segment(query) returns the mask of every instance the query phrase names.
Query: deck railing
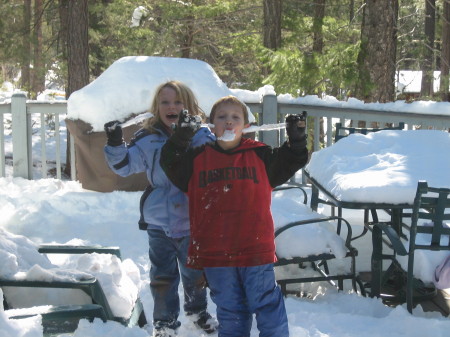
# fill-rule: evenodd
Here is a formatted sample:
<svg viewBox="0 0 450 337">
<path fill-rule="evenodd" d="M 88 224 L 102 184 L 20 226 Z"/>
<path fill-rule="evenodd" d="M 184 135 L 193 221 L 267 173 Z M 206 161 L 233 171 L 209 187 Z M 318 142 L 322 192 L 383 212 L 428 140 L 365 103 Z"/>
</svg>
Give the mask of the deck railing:
<svg viewBox="0 0 450 337">
<path fill-rule="evenodd" d="M 9 175 L 6 171 L 6 167 L 12 165 L 12 176 L 33 179 L 33 165 L 40 166 L 41 177 L 46 179 L 49 175 L 48 170 L 49 165 L 54 166 L 54 173 L 50 175 L 58 179 L 62 179 L 62 168 L 64 164 L 61 158 L 65 158 L 67 142 L 66 139 L 65 129 L 61 129 L 61 119 L 63 120 L 67 113 L 67 101 L 44 102 L 40 101 L 27 101 L 25 93 L 17 93 L 12 96 L 10 103 L 0 103 L 0 176 L 3 177 Z M 38 128 L 40 149 L 35 150 L 40 153 L 39 158 L 33 158 L 33 135 Z M 69 142 L 71 150 L 71 179 L 76 181 L 75 159 L 73 141 Z M 49 159 L 47 148 L 50 142 L 54 145 L 54 150 L 55 158 Z M 12 154 L 7 153 L 5 148 L 8 140 L 12 147 Z M 48 123 L 52 123 L 52 136 L 47 135 Z"/>
<path fill-rule="evenodd" d="M 25 94 L 17 93 L 12 96 L 10 103 L 0 103 L 0 177 L 11 175 L 28 179 L 39 179 L 33 176 L 33 165 L 40 166 L 40 177 L 46 178 L 50 176 L 61 179 L 67 144 L 66 129 L 60 127 L 67 113 L 67 101 L 44 102 L 27 100 Z M 408 129 L 412 129 L 419 125 L 423 128 L 449 131 L 450 127 L 450 115 L 411 112 L 405 111 L 387 111 L 328 106 L 284 103 L 278 103 L 276 95 L 265 95 L 260 103 L 246 102 L 257 119 L 259 124 L 274 124 L 284 120 L 286 114 L 299 113 L 307 111 L 311 125 L 309 129 L 309 135 L 312 145 L 312 151 L 317 151 L 322 147 L 332 145 L 333 141 L 334 124 L 338 122 L 345 123 L 349 121 L 357 122 L 362 121 L 369 123 L 376 122 L 382 124 L 397 124 L 403 121 Z M 256 135 L 259 139 L 272 146 L 277 146 L 284 141 L 284 130 L 263 131 Z M 71 179 L 76 181 L 75 156 L 74 138 L 70 137 Z M 40 136 L 40 153 L 39 158 L 33 158 L 33 134 L 38 128 Z M 47 150 L 49 140 L 54 144 L 55 159 L 49 160 Z M 51 136 L 47 135 L 47 121 L 52 121 L 54 130 Z M 49 175 L 48 170 L 49 165 L 55 165 L 55 172 Z M 6 143 L 12 143 L 12 151 L 6 151 Z M 321 129 L 325 130 L 323 139 L 320 138 Z M 10 167 L 12 162 L 12 169 L 7 172 L 6 167 Z M 8 153 L 12 152 L 12 158 Z"/>
</svg>

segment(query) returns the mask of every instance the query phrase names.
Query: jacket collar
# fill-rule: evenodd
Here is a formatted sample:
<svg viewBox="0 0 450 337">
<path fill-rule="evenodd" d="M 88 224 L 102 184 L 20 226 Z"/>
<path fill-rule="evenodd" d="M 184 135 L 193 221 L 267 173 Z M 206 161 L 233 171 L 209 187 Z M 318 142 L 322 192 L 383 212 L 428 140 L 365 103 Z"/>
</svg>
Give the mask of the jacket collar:
<svg viewBox="0 0 450 337">
<path fill-rule="evenodd" d="M 162 122 L 158 121 L 153 126 L 153 128 L 156 132 L 169 138 L 171 135 L 172 134 L 168 131 L 166 127 Z"/>
</svg>

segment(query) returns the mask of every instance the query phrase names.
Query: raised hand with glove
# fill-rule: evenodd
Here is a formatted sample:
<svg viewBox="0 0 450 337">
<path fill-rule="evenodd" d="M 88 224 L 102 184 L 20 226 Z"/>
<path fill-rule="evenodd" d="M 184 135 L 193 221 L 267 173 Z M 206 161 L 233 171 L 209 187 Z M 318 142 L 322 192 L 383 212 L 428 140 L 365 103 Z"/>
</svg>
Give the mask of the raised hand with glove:
<svg viewBox="0 0 450 337">
<path fill-rule="evenodd" d="M 196 132 L 200 129 L 202 121 L 200 117 L 196 115 L 194 116 L 189 114 L 188 110 L 184 109 L 180 113 L 177 125 L 173 124 L 174 132 L 173 136 L 171 138 L 178 146 L 188 147 L 192 139 Z"/>
<path fill-rule="evenodd" d="M 303 110 L 303 113 L 299 114 L 291 114 L 286 116 L 286 131 L 288 138 L 288 142 L 291 149 L 297 152 L 301 151 L 306 147 L 307 143 L 306 138 L 307 138 L 306 133 L 306 124 L 307 112 Z"/>
<path fill-rule="evenodd" d="M 123 141 L 123 134 L 121 124 L 119 121 L 115 120 L 116 121 L 111 121 L 104 124 L 104 128 L 107 138 L 107 145 L 116 147 L 122 145 Z"/>
</svg>

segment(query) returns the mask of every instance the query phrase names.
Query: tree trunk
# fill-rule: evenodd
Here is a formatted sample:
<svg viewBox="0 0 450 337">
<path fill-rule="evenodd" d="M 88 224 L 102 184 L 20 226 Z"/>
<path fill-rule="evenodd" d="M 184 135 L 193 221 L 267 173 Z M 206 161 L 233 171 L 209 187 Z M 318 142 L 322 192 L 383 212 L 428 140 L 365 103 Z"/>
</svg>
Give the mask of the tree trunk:
<svg viewBox="0 0 450 337">
<path fill-rule="evenodd" d="M 355 15 L 355 11 L 354 6 L 355 8 L 355 2 L 354 0 L 350 0 L 349 9 L 349 22 L 351 23 L 354 19 Z"/>
<path fill-rule="evenodd" d="M 68 63 L 68 97 L 73 92 L 83 87 L 89 83 L 89 58 L 88 35 L 88 0 L 70 0 L 68 8 L 68 27 L 67 41 Z"/>
<path fill-rule="evenodd" d="M 105 69 L 105 50 L 104 46 L 108 43 L 108 37 L 102 34 L 99 34 L 98 38 L 89 40 L 89 48 L 90 60 L 94 62 L 89 62 L 90 77 L 96 78 L 102 74 Z M 107 13 L 109 9 L 107 8 L 108 4 L 112 2 L 112 0 L 89 0 L 90 6 L 94 6 L 95 9 L 89 11 L 89 30 L 96 32 L 103 32 L 107 30 L 107 25 L 104 18 Z"/>
<path fill-rule="evenodd" d="M 181 53 L 181 57 L 184 58 L 191 58 L 192 46 L 194 39 L 194 32 L 195 26 L 194 20 L 196 20 L 192 17 L 188 17 L 189 21 L 186 25 L 185 27 L 185 31 L 182 42 Z"/>
<path fill-rule="evenodd" d="M 58 35 L 58 52 L 60 52 L 64 61 L 67 61 L 67 45 L 68 23 L 69 17 L 68 12 L 69 0 L 59 0 L 59 21 L 60 27 Z M 66 85 L 66 99 L 68 98 L 67 89 Z"/>
<path fill-rule="evenodd" d="M 313 52 L 322 54 L 324 41 L 323 36 L 323 23 L 325 15 L 325 0 L 316 0 L 314 5 L 315 9 L 315 15 L 313 21 Z"/>
<path fill-rule="evenodd" d="M 21 56 L 21 87 L 28 91 L 32 90 L 31 89 L 30 62 L 31 64 L 31 31 L 30 27 L 31 21 L 31 0 L 24 0 L 23 14 L 23 18 L 24 22 L 23 31 L 22 44 L 23 44 Z"/>
<path fill-rule="evenodd" d="M 361 34 L 361 46 L 358 57 L 359 77 L 359 81 L 357 91 L 357 97 L 367 102 L 384 102 L 393 101 L 395 97 L 395 83 L 397 33 L 398 0 L 381 1 L 377 0 L 366 0 L 363 12 L 363 16 Z"/>
<path fill-rule="evenodd" d="M 440 70 L 440 93 L 442 101 L 450 101 L 449 92 L 449 73 L 450 51 L 450 0 L 442 0 L 444 1 L 442 21 L 442 43 L 441 47 Z"/>
<path fill-rule="evenodd" d="M 264 47 L 274 50 L 280 49 L 281 45 L 281 20 L 282 0 L 263 0 L 264 16 L 263 39 L 263 43 Z"/>
<path fill-rule="evenodd" d="M 434 63 L 434 52 L 435 30 L 435 0 L 425 0 L 425 40 L 424 47 L 425 49 L 423 55 L 422 68 L 421 97 L 429 97 L 433 95 L 433 83 L 434 75 L 433 77 Z"/>
<path fill-rule="evenodd" d="M 315 9 L 315 13 L 313 21 L 313 54 L 321 54 L 323 53 L 324 40 L 323 37 L 323 23 L 325 15 L 325 4 L 326 0 L 316 0 L 314 5 Z M 322 116 L 320 119 L 320 142 L 323 143 L 324 141 L 324 121 Z M 316 60 L 315 55 L 314 56 L 314 67 L 318 68 Z M 318 90 L 317 93 L 320 96 L 323 92 Z"/>
<path fill-rule="evenodd" d="M 273 50 L 278 50 L 281 46 L 281 22 L 282 0 L 263 0 L 263 46 L 267 48 Z M 267 67 L 263 67 L 262 70 L 264 76 L 268 76 L 271 70 Z"/>
<path fill-rule="evenodd" d="M 67 97 L 69 97 L 71 93 L 80 89 L 89 83 L 89 58 L 88 35 L 88 0 L 70 0 L 68 3 L 67 45 L 68 67 L 68 82 L 66 92 Z M 70 151 L 69 142 L 67 142 L 67 156 L 65 173 L 70 175 Z M 70 138 L 70 134 L 68 132 L 68 139 Z"/>
<path fill-rule="evenodd" d="M 33 42 L 33 60 L 32 83 L 32 98 L 36 99 L 38 94 L 43 92 L 45 89 L 45 68 L 43 58 L 43 54 L 42 47 L 43 43 L 42 38 L 42 28 L 43 6 L 43 0 L 35 0 L 34 5 L 34 19 Z"/>
</svg>

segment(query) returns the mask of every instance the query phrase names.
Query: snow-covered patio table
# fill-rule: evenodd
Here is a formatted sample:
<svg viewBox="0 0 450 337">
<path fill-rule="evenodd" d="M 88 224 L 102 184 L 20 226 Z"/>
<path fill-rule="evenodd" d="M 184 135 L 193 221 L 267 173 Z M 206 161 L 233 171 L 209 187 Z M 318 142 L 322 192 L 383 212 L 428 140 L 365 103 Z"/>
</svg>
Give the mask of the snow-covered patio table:
<svg viewBox="0 0 450 337">
<path fill-rule="evenodd" d="M 354 204 L 354 208 L 364 208 L 364 204 L 384 204 L 394 207 L 401 207 L 401 205 L 412 205 L 419 180 L 426 180 L 430 186 L 439 187 L 450 187 L 450 134 L 444 131 L 428 130 L 385 130 L 366 135 L 358 134 L 352 134 L 329 147 L 313 153 L 310 162 L 305 168 L 305 172 L 318 188 L 337 203 L 341 203 L 349 208 Z"/>
<path fill-rule="evenodd" d="M 313 153 L 310 162 L 305 168 L 305 174 L 312 184 L 311 206 L 315 211 L 320 203 L 326 202 L 338 208 L 339 214 L 344 209 L 362 209 L 371 210 L 376 222 L 377 216 L 376 210 L 389 210 L 393 227 L 397 232 L 401 232 L 403 219 L 403 210 L 412 208 L 418 182 L 422 180 L 427 181 L 429 186 L 450 188 L 450 134 L 444 131 L 428 130 L 385 130 L 364 135 L 360 134 L 353 134 L 346 137 L 329 147 Z M 425 281 L 431 281 L 431 273 L 442 260 L 442 254 L 426 251 L 420 267 L 414 269 L 420 271 L 419 277 Z M 367 211 L 364 221 L 368 222 Z"/>
</svg>

